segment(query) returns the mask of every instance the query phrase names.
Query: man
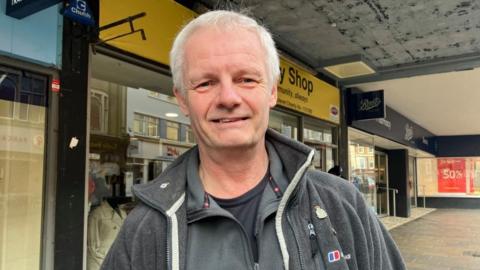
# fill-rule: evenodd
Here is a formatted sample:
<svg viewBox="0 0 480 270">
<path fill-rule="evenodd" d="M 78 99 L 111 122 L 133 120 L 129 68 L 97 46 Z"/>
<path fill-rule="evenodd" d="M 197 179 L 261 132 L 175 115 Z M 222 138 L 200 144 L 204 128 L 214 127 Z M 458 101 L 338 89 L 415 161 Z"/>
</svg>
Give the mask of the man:
<svg viewBox="0 0 480 270">
<path fill-rule="evenodd" d="M 393 241 L 352 185 L 333 176 L 309 168 L 314 154 L 310 148 L 268 129 L 269 109 L 276 105 L 279 70 L 279 60 L 271 35 L 251 18 L 234 12 L 224 11 L 213 11 L 200 16 L 183 28 L 176 38 L 171 53 L 171 65 L 174 83 L 174 92 L 182 111 L 189 116 L 198 145 L 180 157 L 156 180 L 145 185 L 135 187 L 135 193 L 140 202 L 136 209 L 130 214 L 108 255 L 102 269 L 173 269 L 213 270 L 218 269 L 242 270 L 247 269 L 406 269 Z"/>
<path fill-rule="evenodd" d="M 329 168 L 328 173 L 332 174 L 336 176 L 341 176 L 341 174 L 343 171 L 343 170 L 340 165 L 337 165 L 333 166 L 330 170 Z"/>
</svg>

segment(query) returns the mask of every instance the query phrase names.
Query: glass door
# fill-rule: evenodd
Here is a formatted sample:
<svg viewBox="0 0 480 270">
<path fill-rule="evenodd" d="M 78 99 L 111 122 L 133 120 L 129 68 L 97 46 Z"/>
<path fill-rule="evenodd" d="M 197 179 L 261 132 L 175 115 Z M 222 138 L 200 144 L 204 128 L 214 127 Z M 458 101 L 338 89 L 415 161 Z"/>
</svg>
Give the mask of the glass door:
<svg viewBox="0 0 480 270">
<path fill-rule="evenodd" d="M 375 186 L 377 175 L 375 167 L 375 155 L 373 143 L 373 136 L 352 130 L 349 133 L 349 165 L 350 171 L 349 180 L 362 194 L 366 202 L 372 211 L 376 211 L 377 199 Z"/>
<path fill-rule="evenodd" d="M 417 189 L 416 168 L 416 158 L 411 156 L 409 156 L 409 168 L 408 185 L 410 197 L 411 207 L 417 207 Z"/>
<path fill-rule="evenodd" d="M 388 175 L 388 168 L 387 164 L 388 158 L 386 154 L 382 152 L 376 151 L 375 154 L 376 169 L 377 175 L 376 179 L 377 193 L 376 198 L 377 196 L 377 203 L 376 208 L 378 216 L 384 216 L 389 215 L 389 198 Z"/>
</svg>

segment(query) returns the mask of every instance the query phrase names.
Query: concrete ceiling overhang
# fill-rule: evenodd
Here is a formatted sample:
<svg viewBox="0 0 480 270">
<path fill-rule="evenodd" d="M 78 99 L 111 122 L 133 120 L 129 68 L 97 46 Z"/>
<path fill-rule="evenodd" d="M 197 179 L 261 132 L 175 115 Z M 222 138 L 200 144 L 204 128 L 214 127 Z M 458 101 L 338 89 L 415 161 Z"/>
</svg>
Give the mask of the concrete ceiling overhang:
<svg viewBox="0 0 480 270">
<path fill-rule="evenodd" d="M 384 89 L 387 104 L 438 136 L 449 135 L 480 134 L 480 106 L 476 105 L 480 99 L 480 82 L 473 76 L 480 76 L 480 71 L 474 68 L 480 67 L 480 1 L 473 0 L 297 0 L 204 0 L 199 2 L 207 8 L 218 9 L 247 9 L 272 32 L 280 50 L 299 60 L 307 67 L 329 77 L 329 73 L 324 73 L 323 64 L 335 59 L 345 58 L 354 55 L 360 55 L 368 61 L 377 72 L 376 74 L 340 80 L 335 78 L 341 86 L 356 86 L 365 91 Z"/>
<path fill-rule="evenodd" d="M 419 75 L 475 68 L 480 66 L 480 0 L 409 0 L 405 1 L 391 0 L 261 0 L 202 0 L 207 7 L 213 8 L 246 9 L 263 22 L 273 33 L 279 47 L 312 68 L 323 73 L 323 63 L 333 59 L 338 59 L 354 55 L 362 55 L 377 71 L 377 75 L 342 80 L 347 84 L 359 83 Z"/>
</svg>

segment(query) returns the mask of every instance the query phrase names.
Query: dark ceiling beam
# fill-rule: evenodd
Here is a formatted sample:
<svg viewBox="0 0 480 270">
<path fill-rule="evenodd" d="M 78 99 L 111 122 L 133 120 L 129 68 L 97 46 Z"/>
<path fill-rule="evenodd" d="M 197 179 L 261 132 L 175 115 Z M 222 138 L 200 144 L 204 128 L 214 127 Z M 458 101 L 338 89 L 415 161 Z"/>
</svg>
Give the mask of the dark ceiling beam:
<svg viewBox="0 0 480 270">
<path fill-rule="evenodd" d="M 458 71 L 469 70 L 475 68 L 480 67 L 480 53 L 472 53 L 458 56 L 447 57 L 419 63 L 400 65 L 376 69 L 376 75 L 364 76 L 354 78 L 339 80 L 339 83 L 343 86 L 349 86 L 364 83 L 376 82 L 381 81 L 425 75 Z"/>
</svg>

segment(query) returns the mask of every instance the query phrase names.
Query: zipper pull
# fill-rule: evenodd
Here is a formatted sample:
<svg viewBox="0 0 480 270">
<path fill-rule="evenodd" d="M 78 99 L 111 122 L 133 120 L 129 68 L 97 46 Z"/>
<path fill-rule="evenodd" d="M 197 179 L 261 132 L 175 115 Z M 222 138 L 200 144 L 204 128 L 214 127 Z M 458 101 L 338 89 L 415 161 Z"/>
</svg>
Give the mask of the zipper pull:
<svg viewBox="0 0 480 270">
<path fill-rule="evenodd" d="M 314 226 L 310 221 L 307 226 L 308 227 L 310 243 L 311 244 L 312 256 L 313 257 L 314 257 L 318 250 L 317 236 L 315 230 Z"/>
</svg>

